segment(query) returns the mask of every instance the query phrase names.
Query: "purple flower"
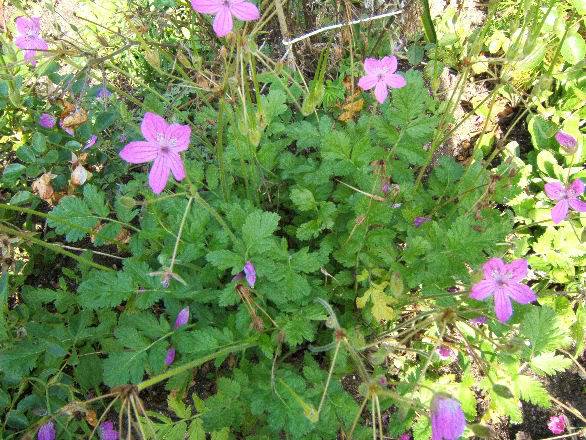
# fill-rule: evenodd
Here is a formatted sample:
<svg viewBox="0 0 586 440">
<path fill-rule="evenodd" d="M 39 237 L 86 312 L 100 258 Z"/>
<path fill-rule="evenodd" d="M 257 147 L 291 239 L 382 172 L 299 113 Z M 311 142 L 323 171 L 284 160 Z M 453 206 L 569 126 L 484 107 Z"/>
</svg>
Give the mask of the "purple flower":
<svg viewBox="0 0 586 440">
<path fill-rule="evenodd" d="M 16 20 L 16 28 L 19 34 L 15 39 L 15 45 L 24 51 L 24 59 L 31 62 L 32 66 L 36 65 L 36 60 L 34 59 L 37 50 L 48 50 L 48 45 L 42 37 L 40 37 L 40 17 L 31 17 L 30 19 L 26 17 L 18 17 Z"/>
<path fill-rule="evenodd" d="M 413 221 L 413 225 L 417 228 L 418 228 L 423 224 L 432 220 L 428 217 L 416 217 Z"/>
<path fill-rule="evenodd" d="M 551 212 L 551 216 L 554 223 L 557 224 L 566 219 L 570 207 L 571 208 L 579 212 L 586 212 L 586 203 L 578 199 L 585 191 L 585 185 L 580 179 L 576 179 L 567 187 L 565 187 L 558 181 L 547 183 L 544 188 L 547 196 L 551 199 L 557 202 Z"/>
<path fill-rule="evenodd" d="M 444 394 L 436 394 L 432 400 L 430 410 L 431 414 L 432 440 L 457 440 L 462 434 L 466 425 L 466 421 L 460 403 L 456 400 Z"/>
<path fill-rule="evenodd" d="M 175 325 L 175 329 L 177 329 L 182 326 L 186 325 L 189 320 L 189 307 L 185 307 L 179 312 L 176 318 Z"/>
<path fill-rule="evenodd" d="M 254 286 L 256 282 L 256 273 L 255 268 L 251 261 L 247 261 L 244 266 L 244 269 L 243 269 L 247 282 L 251 288 L 254 288 Z"/>
<path fill-rule="evenodd" d="M 450 347 L 443 345 L 439 347 L 438 346 L 437 352 L 439 356 L 442 360 L 451 359 L 454 354 L 454 353 Z"/>
<path fill-rule="evenodd" d="M 406 80 L 401 76 L 394 73 L 397 69 L 397 58 L 394 56 L 387 56 L 379 60 L 372 58 L 366 58 L 364 62 L 364 69 L 367 74 L 359 79 L 358 86 L 365 90 L 375 89 L 375 96 L 378 102 L 382 104 L 388 98 L 388 88 L 403 88 L 406 84 Z"/>
<path fill-rule="evenodd" d="M 101 424 L 99 428 L 100 434 L 100 440 L 118 440 L 119 436 L 118 432 L 114 429 L 114 426 L 112 421 L 106 421 Z"/>
<path fill-rule="evenodd" d="M 483 265 L 484 279 L 472 287 L 470 297 L 477 300 L 481 301 L 494 294 L 495 312 L 498 320 L 503 323 L 508 321 L 512 315 L 512 306 L 511 299 L 521 304 L 527 304 L 537 300 L 536 296 L 532 289 L 526 285 L 520 283 L 521 280 L 526 277 L 528 268 L 527 260 L 522 259 L 518 259 L 508 264 L 504 263 L 500 258 L 492 258 Z"/>
<path fill-rule="evenodd" d="M 213 29 L 218 37 L 223 37 L 232 31 L 233 25 L 232 15 L 241 21 L 252 21 L 260 18 L 260 13 L 258 9 L 253 3 L 243 0 L 191 0 L 192 8 L 199 13 L 216 15 L 213 22 Z"/>
<path fill-rule="evenodd" d="M 37 439 L 40 440 L 55 440 L 56 436 L 56 432 L 55 429 L 54 424 L 51 420 L 40 427 L 37 434 Z"/>
<path fill-rule="evenodd" d="M 399 436 L 398 440 L 411 440 L 412 438 L 411 434 L 407 432 L 405 432 Z"/>
<path fill-rule="evenodd" d="M 105 100 L 109 98 L 112 94 L 105 86 L 103 86 L 99 88 L 96 94 L 96 98 L 103 100 Z"/>
<path fill-rule="evenodd" d="M 169 348 L 166 354 L 165 361 L 164 361 L 167 366 L 171 365 L 174 361 L 176 353 L 176 349 L 174 347 L 170 347 L 172 348 Z"/>
<path fill-rule="evenodd" d="M 41 127 L 48 129 L 50 129 L 54 127 L 56 123 L 56 118 L 53 116 L 49 114 L 45 113 L 43 113 L 39 118 L 38 122 Z"/>
<path fill-rule="evenodd" d="M 552 416 L 549 420 L 547 425 L 549 429 L 554 435 L 558 435 L 563 433 L 565 431 L 566 427 L 566 419 L 564 415 L 561 415 L 557 416 Z"/>
<path fill-rule="evenodd" d="M 169 124 L 160 116 L 154 113 L 146 112 L 141 125 L 141 130 L 146 141 L 136 141 L 128 143 L 120 152 L 121 158 L 129 163 L 138 164 L 154 161 L 149 174 L 149 185 L 155 194 L 160 194 L 165 187 L 171 171 L 178 182 L 185 178 L 185 169 L 179 153 L 188 149 L 192 129 L 187 125 Z"/>
<path fill-rule="evenodd" d="M 381 189 L 384 194 L 386 194 L 390 191 L 391 187 L 389 182 L 387 181 L 385 181 L 382 186 Z"/>
<path fill-rule="evenodd" d="M 96 135 L 92 135 L 87 141 L 85 145 L 82 149 L 82 151 L 84 151 L 90 148 L 95 144 L 97 140 L 97 136 Z"/>
<path fill-rule="evenodd" d="M 561 130 L 556 133 L 555 138 L 558 143 L 569 153 L 573 153 L 576 151 L 577 141 L 574 137 Z"/>
<path fill-rule="evenodd" d="M 482 325 L 487 323 L 488 319 L 486 316 L 480 316 L 478 317 L 477 317 L 470 319 L 470 322 L 475 325 Z"/>
</svg>

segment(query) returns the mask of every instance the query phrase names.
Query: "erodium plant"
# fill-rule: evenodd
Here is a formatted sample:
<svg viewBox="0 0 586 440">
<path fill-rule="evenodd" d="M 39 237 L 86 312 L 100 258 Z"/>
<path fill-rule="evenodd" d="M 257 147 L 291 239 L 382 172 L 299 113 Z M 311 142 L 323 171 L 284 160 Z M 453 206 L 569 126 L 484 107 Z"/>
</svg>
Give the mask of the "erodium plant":
<svg viewBox="0 0 586 440">
<path fill-rule="evenodd" d="M 551 111 L 522 94 L 523 109 L 511 128 L 529 114 L 529 145 L 509 143 L 510 128 L 492 148 L 480 143 L 458 160 L 439 148 L 464 121 L 453 119 L 459 88 L 448 96 L 436 89 L 431 69 L 439 65 L 447 38 L 435 34 L 429 13 L 425 20 L 430 45 L 389 41 L 382 19 L 398 15 L 388 13 L 281 42 L 275 35 L 288 35 L 286 11 L 296 3 L 194 0 L 189 4 L 163 0 L 96 20 L 76 12 L 83 25 L 71 29 L 79 38 L 43 29 L 39 18 L 24 16 L 8 23 L 13 40 L 2 37 L 0 99 L 12 144 L 1 179 L 0 228 L 0 437 L 47 440 L 85 438 L 199 439 L 348 439 L 455 440 L 462 437 L 491 437 L 491 425 L 502 418 L 519 425 L 527 402 L 549 412 L 540 423 L 545 431 L 579 435 L 586 421 L 578 409 L 550 394 L 541 378 L 580 369 L 586 331 L 584 292 L 585 224 L 582 112 L 570 110 L 579 96 L 580 73 L 565 65 L 568 55 L 559 28 L 545 59 L 551 62 L 551 90 L 572 95 Z M 499 57 L 492 94 L 474 107 L 490 121 L 497 95 L 510 85 L 505 75 L 518 60 Z M 493 24 L 491 12 L 461 67 L 464 84 Z M 573 14 L 565 34 L 578 35 Z M 519 32 L 530 51 L 532 32 Z M 303 19 L 312 22 L 312 7 L 304 6 Z M 300 42 L 320 51 L 302 54 Z M 321 35 L 343 29 L 342 39 Z"/>
</svg>

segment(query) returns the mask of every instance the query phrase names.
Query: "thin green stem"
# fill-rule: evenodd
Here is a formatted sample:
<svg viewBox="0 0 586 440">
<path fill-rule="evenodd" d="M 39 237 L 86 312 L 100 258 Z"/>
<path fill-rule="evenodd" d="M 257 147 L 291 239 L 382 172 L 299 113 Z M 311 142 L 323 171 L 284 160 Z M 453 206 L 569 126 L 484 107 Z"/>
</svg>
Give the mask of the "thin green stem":
<svg viewBox="0 0 586 440">
<path fill-rule="evenodd" d="M 156 384 L 189 370 L 199 366 L 211 360 L 231 353 L 245 350 L 256 345 L 254 342 L 243 342 L 238 344 L 232 345 L 218 350 L 208 355 L 199 358 L 187 363 L 166 371 L 156 376 L 150 378 L 138 384 L 137 387 L 138 391 L 141 391 Z"/>
<path fill-rule="evenodd" d="M 173 268 L 175 263 L 178 250 L 178 246 L 181 239 L 182 234 L 183 230 L 189 210 L 193 201 L 193 197 L 190 197 L 182 217 L 174 247 L 170 265 L 169 271 L 173 272 Z"/>
<path fill-rule="evenodd" d="M 335 365 L 340 347 L 342 341 L 338 341 L 332 359 L 331 364 L 326 382 L 320 403 L 318 407 L 317 413 L 319 418 L 322 408 L 325 401 L 326 396 Z"/>
<path fill-rule="evenodd" d="M 67 251 L 59 246 L 36 238 L 29 234 L 15 229 L 9 228 L 0 224 L 0 232 L 4 233 L 11 236 L 15 236 L 21 238 L 26 241 L 36 244 L 52 251 L 69 257 L 83 264 L 105 271 L 113 271 L 113 269 L 111 268 L 81 257 L 71 252 Z"/>
</svg>

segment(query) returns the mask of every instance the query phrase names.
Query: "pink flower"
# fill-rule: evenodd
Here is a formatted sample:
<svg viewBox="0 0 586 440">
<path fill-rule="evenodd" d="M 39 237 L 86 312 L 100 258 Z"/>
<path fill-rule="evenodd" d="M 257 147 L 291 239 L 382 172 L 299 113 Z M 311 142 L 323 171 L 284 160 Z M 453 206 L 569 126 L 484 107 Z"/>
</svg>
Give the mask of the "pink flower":
<svg viewBox="0 0 586 440">
<path fill-rule="evenodd" d="M 33 66 L 37 64 L 34 59 L 37 50 L 48 50 L 48 45 L 42 37 L 40 37 L 40 17 L 31 17 L 30 19 L 26 17 L 18 17 L 16 20 L 16 28 L 19 34 L 15 39 L 15 45 L 24 51 L 24 56 L 25 60 L 30 61 Z"/>
<path fill-rule="evenodd" d="M 53 116 L 49 114 L 45 113 L 43 113 L 39 118 L 38 122 L 41 127 L 45 128 L 50 129 L 54 127 L 56 123 L 56 118 Z"/>
<path fill-rule="evenodd" d="M 564 187 L 559 181 L 551 182 L 544 185 L 545 192 L 549 198 L 557 202 L 551 212 L 551 216 L 554 223 L 557 224 L 566 219 L 570 207 L 579 212 L 586 212 L 586 203 L 578 199 L 579 196 L 584 193 L 585 188 L 584 183 L 579 179 L 575 179 L 568 187 Z"/>
<path fill-rule="evenodd" d="M 466 420 L 459 401 L 452 398 L 447 395 L 441 394 L 436 394 L 432 400 L 430 409 L 431 415 L 431 419 L 432 435 L 431 440 L 455 440 L 459 438 L 464 431 L 466 424 Z"/>
<path fill-rule="evenodd" d="M 90 148 L 95 144 L 97 140 L 97 136 L 96 135 L 92 135 L 87 141 L 85 145 L 82 149 L 82 151 L 86 150 Z"/>
<path fill-rule="evenodd" d="M 528 268 L 527 261 L 523 259 L 518 259 L 508 264 L 504 263 L 500 258 L 492 258 L 483 265 L 484 279 L 472 287 L 470 297 L 477 300 L 481 301 L 494 294 L 495 312 L 498 320 L 503 323 L 509 320 L 512 315 L 512 306 L 511 299 L 521 304 L 527 304 L 537 300 L 536 295 L 530 287 L 520 283 L 521 280 L 526 277 Z"/>
<path fill-rule="evenodd" d="M 254 266 L 251 261 L 247 261 L 245 264 L 244 269 L 243 269 L 247 282 L 251 288 L 254 288 L 254 286 L 256 282 L 256 272 Z"/>
<path fill-rule="evenodd" d="M 556 133 L 555 138 L 558 143 L 569 153 L 572 153 L 576 151 L 577 141 L 574 137 L 561 130 Z"/>
<path fill-rule="evenodd" d="M 387 56 L 379 60 L 372 58 L 366 58 L 364 62 L 364 67 L 366 75 L 359 79 L 358 85 L 364 90 L 369 90 L 375 87 L 375 96 L 378 102 L 382 104 L 388 98 L 388 88 L 403 88 L 406 84 L 406 80 L 401 76 L 394 73 L 397 69 L 397 58 L 394 56 Z"/>
<path fill-rule="evenodd" d="M 178 314 L 176 318 L 175 325 L 175 329 L 177 329 L 181 327 L 182 326 L 186 325 L 189 320 L 189 307 L 184 307 Z"/>
<path fill-rule="evenodd" d="M 51 420 L 40 427 L 37 434 L 37 440 L 55 440 L 56 436 L 56 432 L 55 429 L 54 424 Z"/>
<path fill-rule="evenodd" d="M 398 440 L 411 440 L 412 438 L 411 434 L 407 432 L 405 432 L 399 436 Z"/>
<path fill-rule="evenodd" d="M 452 358 L 454 354 L 454 353 L 450 347 L 443 345 L 439 347 L 438 346 L 437 352 L 439 356 L 442 360 L 446 360 Z"/>
<path fill-rule="evenodd" d="M 561 415 L 557 416 L 552 416 L 549 420 L 547 425 L 549 429 L 554 435 L 558 435 L 563 433 L 565 431 L 566 427 L 566 419 L 564 415 Z"/>
<path fill-rule="evenodd" d="M 174 361 L 176 353 L 176 349 L 174 347 L 170 347 L 172 348 L 169 348 L 166 354 L 166 356 L 164 361 L 167 366 L 171 365 Z"/>
<path fill-rule="evenodd" d="M 111 421 L 106 421 L 101 424 L 99 428 L 100 432 L 100 440 L 118 440 L 119 438 L 119 434 L 114 428 L 113 422 Z"/>
<path fill-rule="evenodd" d="M 488 319 L 486 316 L 480 316 L 470 319 L 470 322 L 475 325 L 482 325 L 487 323 Z"/>
<path fill-rule="evenodd" d="M 413 221 L 413 225 L 417 228 L 418 228 L 423 224 L 432 220 L 428 217 L 416 217 Z"/>
<path fill-rule="evenodd" d="M 252 21 L 260 18 L 260 13 L 258 9 L 253 3 L 242 0 L 191 0 L 192 8 L 199 13 L 215 15 L 213 26 L 214 31 L 218 37 L 223 37 L 232 31 L 233 25 L 232 15 L 240 20 L 247 21 Z"/>
<path fill-rule="evenodd" d="M 176 180 L 180 181 L 185 178 L 185 169 L 179 153 L 188 149 L 191 132 L 189 125 L 169 124 L 159 115 L 147 112 L 144 116 L 141 126 L 141 130 L 146 141 L 136 141 L 128 143 L 120 152 L 121 158 L 129 163 L 138 164 L 154 161 L 149 174 L 149 185 L 155 194 L 161 193 L 165 187 L 171 170 Z"/>
</svg>

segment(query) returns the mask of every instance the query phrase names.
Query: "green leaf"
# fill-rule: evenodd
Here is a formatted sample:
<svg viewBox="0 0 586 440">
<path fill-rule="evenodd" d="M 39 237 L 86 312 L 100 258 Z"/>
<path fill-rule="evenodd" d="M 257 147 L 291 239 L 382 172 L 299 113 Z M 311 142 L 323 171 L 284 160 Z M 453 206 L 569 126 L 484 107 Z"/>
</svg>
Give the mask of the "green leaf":
<svg viewBox="0 0 586 440">
<path fill-rule="evenodd" d="M 41 154 L 45 152 L 46 150 L 46 136 L 39 132 L 35 132 L 32 137 L 32 146 L 36 152 Z"/>
<path fill-rule="evenodd" d="M 84 308 L 95 309 L 110 307 L 114 307 L 129 299 L 135 293 L 135 289 L 132 278 L 128 273 L 122 272 L 112 272 L 92 271 L 78 287 L 79 301 Z"/>
<path fill-rule="evenodd" d="M 526 314 L 521 324 L 521 333 L 529 339 L 530 345 L 528 350 L 532 356 L 564 346 L 566 342 L 567 331 L 561 327 L 554 310 L 546 306 L 540 307 L 532 307 L 529 313 Z"/>
<path fill-rule="evenodd" d="M 299 187 L 291 189 L 290 197 L 295 206 L 301 211 L 308 211 L 316 209 L 317 205 L 313 193 L 309 190 L 304 188 Z"/>
<path fill-rule="evenodd" d="M 112 125 L 118 117 L 118 113 L 114 111 L 104 111 L 106 112 L 101 112 L 97 114 L 94 126 L 94 130 L 96 133 L 106 129 Z"/>
<path fill-rule="evenodd" d="M 521 375 L 516 378 L 515 383 L 516 386 L 521 399 L 543 408 L 549 408 L 551 405 L 549 394 L 542 384 L 538 380 L 526 375 Z"/>
<path fill-rule="evenodd" d="M 26 168 L 23 164 L 17 163 L 12 163 L 5 167 L 3 173 L 3 177 L 9 179 L 15 179 L 19 177 L 25 170 Z"/>
<path fill-rule="evenodd" d="M 98 220 L 92 213 L 84 201 L 75 196 L 65 196 L 60 201 L 58 205 L 52 210 L 48 222 L 48 226 L 55 228 L 56 233 L 65 235 L 66 241 L 71 242 L 75 242 L 80 240 L 90 233 L 93 227 L 97 224 Z"/>
<path fill-rule="evenodd" d="M 140 382 L 144 375 L 144 367 L 147 362 L 147 354 L 144 350 L 140 352 L 125 352 L 111 353 L 103 363 L 103 369 L 104 383 L 111 387 L 119 385 L 131 383 L 135 384 Z"/>
<path fill-rule="evenodd" d="M 105 197 L 104 193 L 98 190 L 94 185 L 90 184 L 85 184 L 83 190 L 84 200 L 93 213 L 102 217 L 107 217 L 109 214 L 109 210 L 107 206 L 105 201 Z"/>
<path fill-rule="evenodd" d="M 586 55 L 586 43 L 581 35 L 578 32 L 572 31 L 568 33 L 562 45 L 561 54 L 566 62 L 572 65 L 574 65 L 585 59 Z"/>
<path fill-rule="evenodd" d="M 242 227 L 242 236 L 248 248 L 257 250 L 262 252 L 267 238 L 271 237 L 278 227 L 279 216 L 275 213 L 256 211 L 248 215 Z"/>
<path fill-rule="evenodd" d="M 235 268 L 238 270 L 242 270 L 244 263 L 244 259 L 237 254 L 231 251 L 227 250 L 220 250 L 216 251 L 213 251 L 207 254 L 206 257 L 207 261 L 220 270 L 225 270 L 231 268 Z"/>
<path fill-rule="evenodd" d="M 530 363 L 533 370 L 538 374 L 555 375 L 556 373 L 565 371 L 572 363 L 572 361 L 566 357 L 561 355 L 557 355 L 552 352 L 546 352 L 532 358 Z"/>
</svg>

